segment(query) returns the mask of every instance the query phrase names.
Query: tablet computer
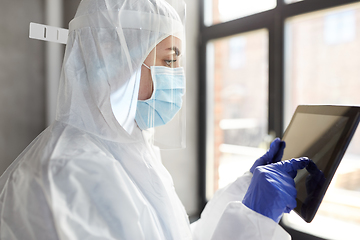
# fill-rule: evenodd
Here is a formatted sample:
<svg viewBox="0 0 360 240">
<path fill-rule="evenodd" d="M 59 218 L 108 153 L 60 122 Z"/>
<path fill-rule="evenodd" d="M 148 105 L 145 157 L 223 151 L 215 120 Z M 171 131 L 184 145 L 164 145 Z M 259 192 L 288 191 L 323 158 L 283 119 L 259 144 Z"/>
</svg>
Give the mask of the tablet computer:
<svg viewBox="0 0 360 240">
<path fill-rule="evenodd" d="M 359 123 L 360 107 L 348 106 L 312 105 L 303 105 L 298 106 L 282 138 L 286 143 L 286 147 L 284 151 L 283 160 L 302 157 L 308 157 L 314 162 L 306 168 L 298 171 L 295 181 L 297 192 L 297 206 L 294 210 L 297 214 L 307 222 L 311 222 L 317 211 L 329 185 L 344 154 Z"/>
</svg>

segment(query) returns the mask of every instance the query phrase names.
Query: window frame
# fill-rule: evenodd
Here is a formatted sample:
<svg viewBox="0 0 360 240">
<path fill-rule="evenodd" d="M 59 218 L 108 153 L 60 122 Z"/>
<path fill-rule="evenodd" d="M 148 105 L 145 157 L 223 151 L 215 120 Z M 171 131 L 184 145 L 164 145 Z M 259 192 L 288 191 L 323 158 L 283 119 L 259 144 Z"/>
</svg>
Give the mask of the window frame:
<svg viewBox="0 0 360 240">
<path fill-rule="evenodd" d="M 233 35 L 261 29 L 266 28 L 268 31 L 269 41 L 268 39 L 269 47 L 268 54 L 269 68 L 268 72 L 269 76 L 268 123 L 268 132 L 274 132 L 276 136 L 281 137 L 284 129 L 284 94 L 285 66 L 284 62 L 285 56 L 285 47 L 284 43 L 285 35 L 285 22 L 287 18 L 303 14 L 354 3 L 360 2 L 359 0 L 306 0 L 288 4 L 283 0 L 277 0 L 276 8 L 230 21 L 209 26 L 205 26 L 205 1 L 213 1 L 211 0 L 200 0 L 199 14 L 200 20 L 199 46 L 198 50 L 199 84 L 198 90 L 199 98 L 198 107 L 199 111 L 198 116 L 198 138 L 199 150 L 198 154 L 199 174 L 199 205 L 200 213 L 207 201 L 206 194 L 206 164 L 209 157 L 209 150 L 213 149 L 213 146 L 208 146 L 207 141 L 207 130 L 209 122 L 207 122 L 207 99 L 208 95 L 207 91 L 208 87 L 207 82 L 207 69 L 206 48 L 209 41 L 214 40 Z M 293 234 L 298 234 L 293 230 L 289 230 Z M 301 235 L 305 233 L 297 233 Z"/>
</svg>

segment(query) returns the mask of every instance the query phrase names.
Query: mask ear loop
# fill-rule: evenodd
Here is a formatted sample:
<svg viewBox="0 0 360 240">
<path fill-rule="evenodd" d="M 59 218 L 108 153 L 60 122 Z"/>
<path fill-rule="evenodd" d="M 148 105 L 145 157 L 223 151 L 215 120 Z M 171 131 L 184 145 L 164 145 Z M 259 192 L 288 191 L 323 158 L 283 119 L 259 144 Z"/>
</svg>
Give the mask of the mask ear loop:
<svg viewBox="0 0 360 240">
<path fill-rule="evenodd" d="M 143 64 L 144 66 L 150 70 L 152 69 L 144 63 Z"/>
<path fill-rule="evenodd" d="M 151 98 L 154 92 L 154 85 L 153 81 L 154 81 L 152 78 L 152 73 L 151 76 L 151 81 L 152 79 L 151 84 L 152 91 Z M 144 63 L 141 65 L 143 65 L 150 70 L 151 73 L 151 68 Z"/>
</svg>

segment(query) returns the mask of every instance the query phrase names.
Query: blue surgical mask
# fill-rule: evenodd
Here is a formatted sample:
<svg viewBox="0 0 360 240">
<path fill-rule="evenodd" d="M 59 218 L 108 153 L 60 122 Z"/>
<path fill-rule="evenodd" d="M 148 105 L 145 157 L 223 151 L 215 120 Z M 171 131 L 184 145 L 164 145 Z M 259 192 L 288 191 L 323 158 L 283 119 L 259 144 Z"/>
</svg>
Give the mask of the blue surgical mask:
<svg viewBox="0 0 360 240">
<path fill-rule="evenodd" d="M 143 130 L 163 125 L 171 121 L 176 114 L 180 109 L 182 105 L 182 97 L 185 92 L 185 76 L 183 67 L 177 68 L 172 68 L 160 66 L 151 66 L 150 68 L 144 64 L 148 68 L 150 69 L 154 86 L 154 90 L 150 99 L 144 100 L 138 100 L 136 115 L 135 119 L 140 129 Z"/>
</svg>

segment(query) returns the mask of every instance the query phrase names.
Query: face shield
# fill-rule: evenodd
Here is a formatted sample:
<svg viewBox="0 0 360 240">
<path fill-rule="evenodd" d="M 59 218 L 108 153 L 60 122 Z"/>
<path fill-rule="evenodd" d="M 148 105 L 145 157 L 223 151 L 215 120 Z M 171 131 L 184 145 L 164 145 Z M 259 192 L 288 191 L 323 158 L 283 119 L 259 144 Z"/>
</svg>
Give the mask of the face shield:
<svg viewBox="0 0 360 240">
<path fill-rule="evenodd" d="M 77 11 L 75 18 L 70 22 L 69 37 L 63 65 L 63 80 L 60 84 L 60 90 L 57 113 L 57 120 L 64 121 L 106 138 L 113 141 L 136 141 L 134 134 L 140 128 L 147 140 L 163 149 L 185 148 L 186 121 L 185 70 L 185 3 L 181 0 L 82 0 Z"/>
<path fill-rule="evenodd" d="M 186 94 L 185 61 L 185 42 L 184 21 L 180 19 L 168 21 L 167 23 L 171 33 L 163 35 L 160 24 L 158 29 L 159 35 L 156 46 L 151 50 L 145 59 L 141 67 L 141 73 L 138 100 L 135 120 L 139 128 L 143 130 L 149 137 L 151 143 L 158 146 L 163 149 L 185 148 L 186 144 Z M 184 16 L 185 12 L 185 8 L 182 2 L 173 0 L 172 5 L 173 9 L 180 11 Z M 167 22 L 163 19 L 162 24 Z"/>
<path fill-rule="evenodd" d="M 167 37 L 159 43 L 156 46 L 150 53 L 142 65 L 138 101 L 136 115 L 135 119 L 138 127 L 144 131 L 147 131 L 150 136 L 150 140 L 154 144 L 164 149 L 169 148 L 181 148 L 185 147 L 186 118 L 185 111 L 186 107 L 185 100 L 185 92 L 186 86 L 184 66 L 183 52 L 185 48 L 182 39 L 172 35 Z"/>
</svg>

